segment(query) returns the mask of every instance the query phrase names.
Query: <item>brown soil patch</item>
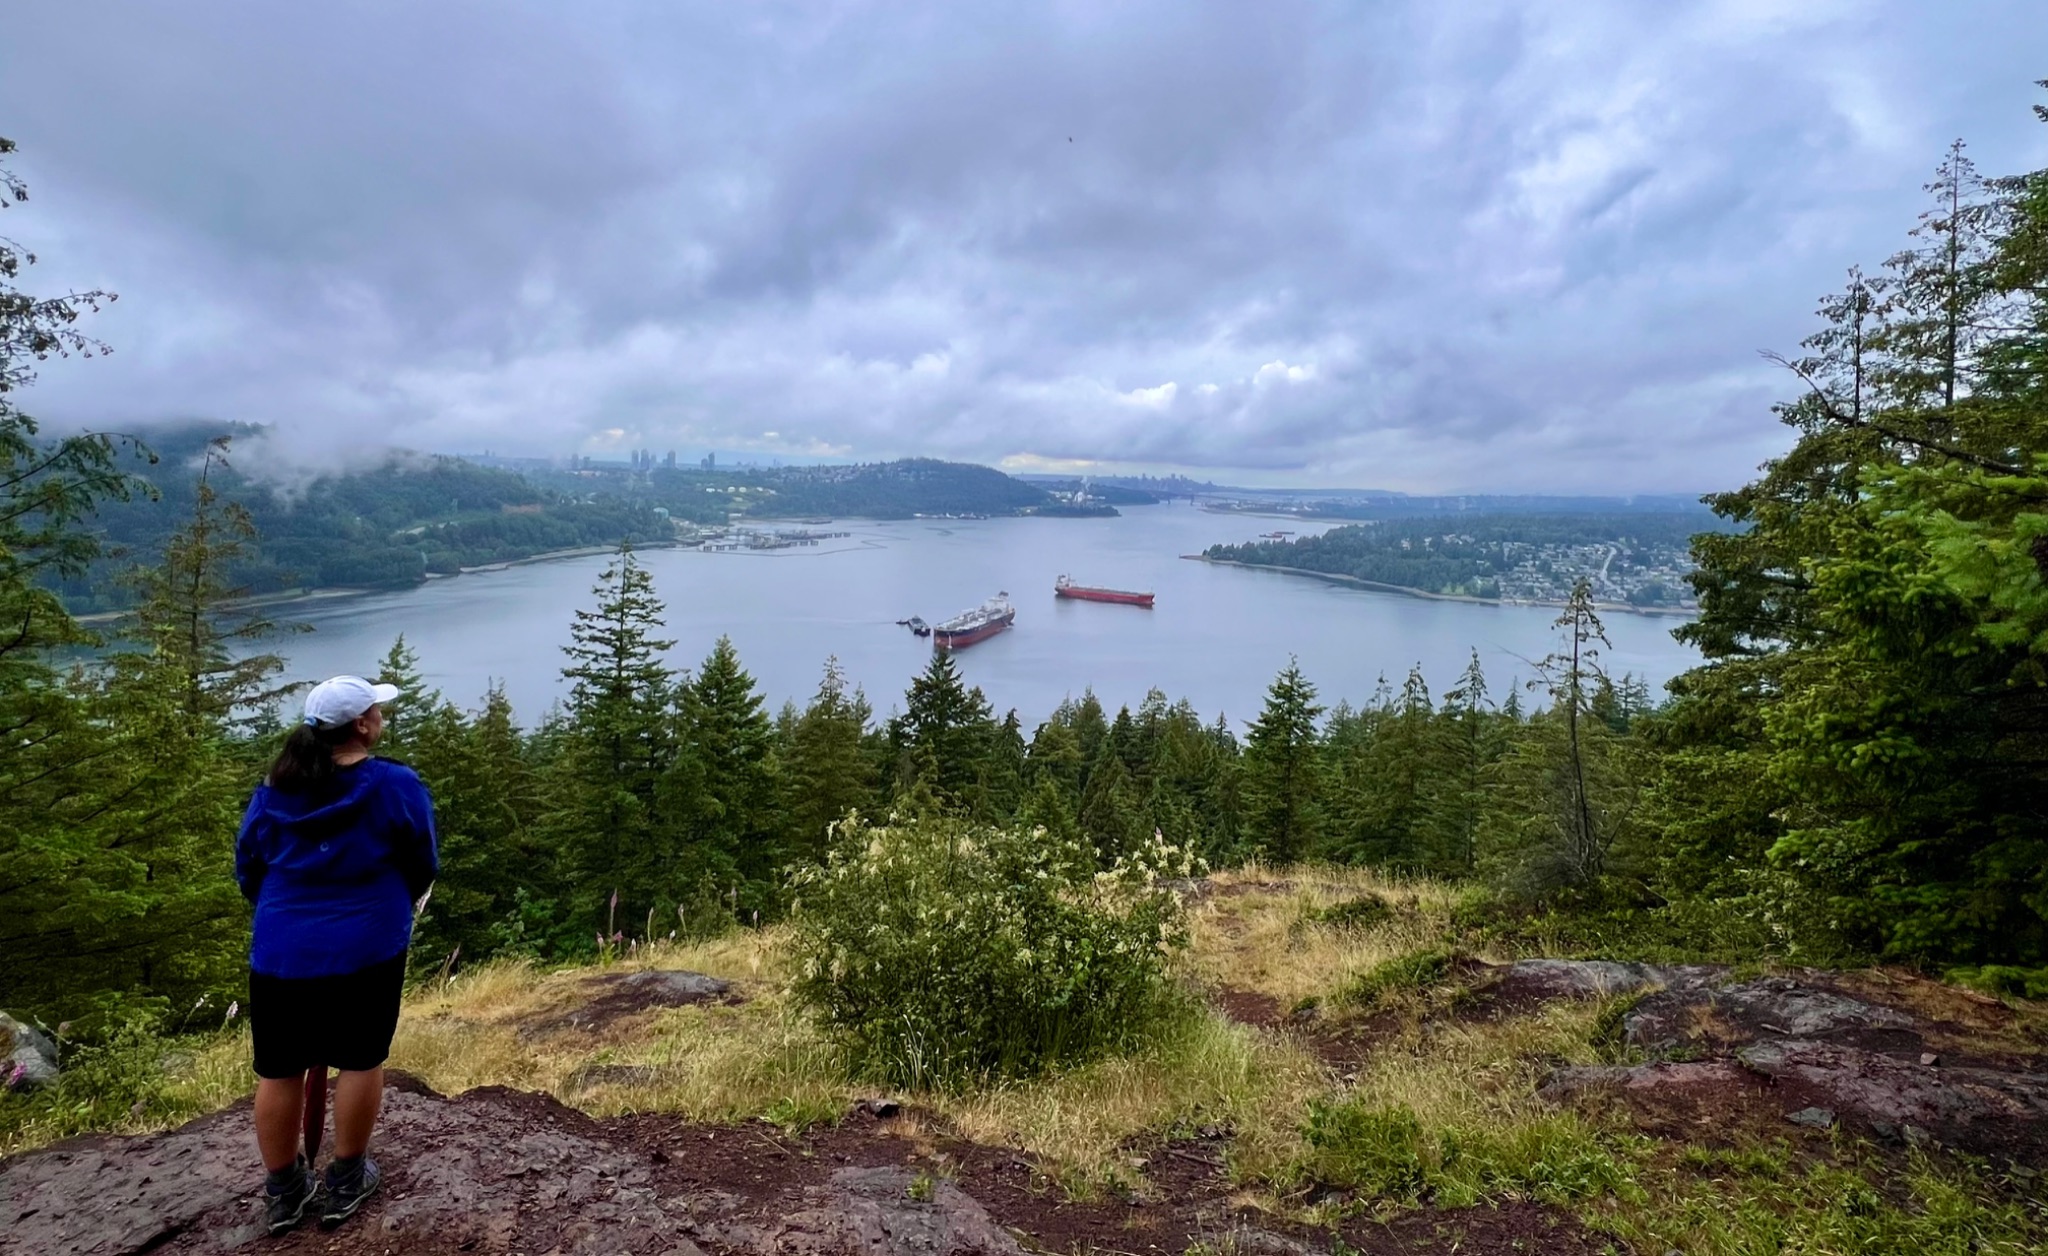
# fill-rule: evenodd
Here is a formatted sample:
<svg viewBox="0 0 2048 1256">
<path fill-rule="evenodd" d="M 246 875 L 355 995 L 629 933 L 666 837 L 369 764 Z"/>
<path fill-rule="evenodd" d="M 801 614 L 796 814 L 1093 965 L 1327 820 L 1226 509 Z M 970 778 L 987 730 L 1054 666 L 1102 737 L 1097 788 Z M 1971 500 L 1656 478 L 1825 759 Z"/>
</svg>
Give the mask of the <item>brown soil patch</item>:
<svg viewBox="0 0 2048 1256">
<path fill-rule="evenodd" d="M 1261 992 L 1241 989 L 1223 988 L 1212 994 L 1212 1001 L 1226 1017 L 1237 1023 L 1262 1029 L 1278 1031 L 1287 1026 L 1289 1009 L 1277 998 Z"/>
<path fill-rule="evenodd" d="M 1382 1011 L 1361 1019 L 1329 1020 L 1313 1008 L 1297 1014 L 1275 997 L 1256 991 L 1226 988 L 1211 993 L 1211 1002 L 1231 1021 L 1289 1037 L 1309 1051 L 1334 1073 L 1347 1081 L 1353 1078 L 1378 1045 L 1398 1035 L 1408 1020 L 1400 1011 Z"/>
</svg>

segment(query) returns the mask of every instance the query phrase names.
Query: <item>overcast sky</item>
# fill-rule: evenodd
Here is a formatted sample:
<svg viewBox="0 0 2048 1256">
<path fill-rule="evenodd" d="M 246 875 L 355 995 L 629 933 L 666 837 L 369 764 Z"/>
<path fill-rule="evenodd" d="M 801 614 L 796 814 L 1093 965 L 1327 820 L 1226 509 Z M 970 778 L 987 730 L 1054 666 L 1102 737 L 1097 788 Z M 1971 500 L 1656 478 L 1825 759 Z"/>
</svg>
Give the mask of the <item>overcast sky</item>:
<svg viewBox="0 0 2048 1256">
<path fill-rule="evenodd" d="M 117 350 L 109 359 L 51 365 L 24 403 L 49 421 L 124 425 L 189 415 L 274 423 L 309 451 L 378 445 L 541 454 L 740 449 L 869 459 L 918 454 L 1041 468 L 1177 469 L 1225 480 L 1451 491 L 1697 491 L 1738 484 L 1785 440 L 1767 408 L 1789 385 L 1756 358 L 1805 334 L 1816 295 L 1900 246 L 1943 145 L 1960 135 L 1989 174 L 2048 165 L 2048 130 L 2029 115 L 2048 70 L 2048 4 L 2040 0 L 1400 0 L 1025 4 L 341 2 L 31 2 L 0 16 L 0 120 L 35 199 L 0 216 L 0 229 L 45 254 L 29 289 L 101 284 L 122 298 L 90 327 Z"/>
</svg>

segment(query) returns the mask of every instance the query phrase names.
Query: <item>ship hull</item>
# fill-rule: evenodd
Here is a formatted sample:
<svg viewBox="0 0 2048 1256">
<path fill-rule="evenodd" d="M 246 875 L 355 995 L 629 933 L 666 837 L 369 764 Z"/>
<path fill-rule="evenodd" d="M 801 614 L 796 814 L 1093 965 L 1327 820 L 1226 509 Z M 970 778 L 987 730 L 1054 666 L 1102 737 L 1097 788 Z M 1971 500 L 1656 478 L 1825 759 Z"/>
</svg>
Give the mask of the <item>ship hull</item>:
<svg viewBox="0 0 2048 1256">
<path fill-rule="evenodd" d="M 1009 629 L 1014 621 L 1014 611 L 971 628 L 959 630 L 952 630 L 942 627 L 933 630 L 934 648 L 950 650 L 963 648 L 987 639 Z"/>
<path fill-rule="evenodd" d="M 1056 597 L 1138 606 L 1149 609 L 1153 607 L 1155 594 L 1148 592 L 1135 592 L 1070 585 L 1055 588 Z"/>
</svg>

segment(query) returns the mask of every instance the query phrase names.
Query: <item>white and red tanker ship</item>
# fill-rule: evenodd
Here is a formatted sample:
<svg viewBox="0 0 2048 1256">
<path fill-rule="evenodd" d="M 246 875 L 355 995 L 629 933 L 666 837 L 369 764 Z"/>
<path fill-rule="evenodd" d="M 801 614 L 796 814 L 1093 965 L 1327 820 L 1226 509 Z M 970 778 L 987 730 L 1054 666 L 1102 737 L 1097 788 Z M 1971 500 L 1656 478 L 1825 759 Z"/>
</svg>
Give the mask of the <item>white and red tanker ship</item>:
<svg viewBox="0 0 2048 1256">
<path fill-rule="evenodd" d="M 933 626 L 932 633 L 935 649 L 958 649 L 982 641 L 1011 627 L 1016 613 L 1006 593 L 999 593 L 977 607 Z"/>
</svg>

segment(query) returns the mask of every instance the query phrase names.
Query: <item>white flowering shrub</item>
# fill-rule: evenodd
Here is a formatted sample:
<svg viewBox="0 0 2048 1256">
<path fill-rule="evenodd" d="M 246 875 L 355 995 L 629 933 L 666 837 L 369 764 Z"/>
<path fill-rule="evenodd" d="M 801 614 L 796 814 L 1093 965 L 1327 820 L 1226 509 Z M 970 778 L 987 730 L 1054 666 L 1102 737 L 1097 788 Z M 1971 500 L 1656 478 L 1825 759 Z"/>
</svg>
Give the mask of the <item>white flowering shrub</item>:
<svg viewBox="0 0 2048 1256">
<path fill-rule="evenodd" d="M 994 828 L 945 819 L 922 819 L 875 827 L 851 816 L 835 828 L 825 863 L 795 874 L 796 996 L 848 1047 L 859 1070 L 899 1085 L 944 1086 L 1032 1074 L 1133 1045 L 1181 1005 L 1173 969 L 1188 940 L 1181 900 L 1161 879 L 1192 875 L 1195 860 L 1157 837 L 1107 872 L 1095 872 L 1091 850 L 1036 829 Z"/>
</svg>

